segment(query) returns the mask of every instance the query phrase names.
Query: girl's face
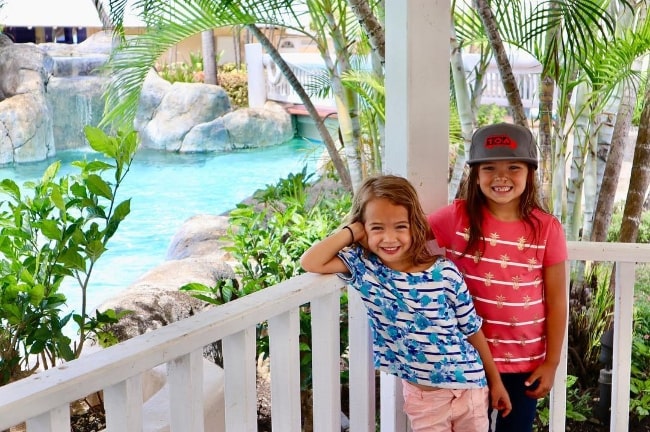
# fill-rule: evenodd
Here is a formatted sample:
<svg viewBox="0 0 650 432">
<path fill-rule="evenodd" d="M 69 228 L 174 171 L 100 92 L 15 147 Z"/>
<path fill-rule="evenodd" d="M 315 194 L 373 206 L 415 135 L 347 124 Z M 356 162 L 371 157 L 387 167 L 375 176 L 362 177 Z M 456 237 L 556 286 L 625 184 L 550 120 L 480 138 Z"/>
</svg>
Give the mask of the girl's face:
<svg viewBox="0 0 650 432">
<path fill-rule="evenodd" d="M 478 168 L 478 184 L 482 192 L 487 199 L 489 209 L 495 214 L 500 212 L 513 210 L 515 215 L 517 215 L 520 198 L 526 187 L 527 178 L 529 169 L 527 163 L 515 161 L 495 161 L 481 163 Z"/>
<path fill-rule="evenodd" d="M 384 264 L 394 270 L 401 271 L 408 271 L 413 267 L 412 256 L 408 253 L 412 243 L 408 211 L 405 206 L 397 205 L 384 198 L 370 200 L 366 205 L 364 214 L 365 218 L 364 224 L 368 249 L 378 256 Z"/>
</svg>

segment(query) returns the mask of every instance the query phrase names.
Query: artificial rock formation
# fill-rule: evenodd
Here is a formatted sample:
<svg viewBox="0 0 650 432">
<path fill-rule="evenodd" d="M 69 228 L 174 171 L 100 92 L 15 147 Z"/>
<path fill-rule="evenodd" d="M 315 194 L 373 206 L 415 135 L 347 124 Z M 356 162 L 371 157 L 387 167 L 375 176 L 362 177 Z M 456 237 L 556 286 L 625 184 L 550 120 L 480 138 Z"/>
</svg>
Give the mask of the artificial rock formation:
<svg viewBox="0 0 650 432">
<path fill-rule="evenodd" d="M 83 131 L 85 125 L 98 126 L 104 111 L 104 93 L 111 77 L 102 70 L 113 48 L 113 40 L 109 32 L 99 32 L 77 45 L 51 43 L 41 44 L 15 44 L 6 36 L 0 34 L 0 165 L 15 163 L 40 161 L 55 156 L 56 150 L 85 147 L 87 143 Z M 294 130 L 290 116 L 280 105 L 270 102 L 260 109 L 244 109 L 232 111 L 227 93 L 220 86 L 197 83 L 168 83 L 153 71 L 146 78 L 141 95 L 134 126 L 141 136 L 141 146 L 164 151 L 183 152 L 217 152 L 279 144 L 294 138 Z"/>
</svg>

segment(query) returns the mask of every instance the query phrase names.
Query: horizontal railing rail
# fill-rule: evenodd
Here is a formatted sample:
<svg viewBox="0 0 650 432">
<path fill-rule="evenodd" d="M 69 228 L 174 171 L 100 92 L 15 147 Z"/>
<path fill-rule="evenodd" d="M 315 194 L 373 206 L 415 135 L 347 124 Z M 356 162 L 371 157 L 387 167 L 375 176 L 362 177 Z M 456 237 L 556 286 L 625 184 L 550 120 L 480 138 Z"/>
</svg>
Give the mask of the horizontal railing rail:
<svg viewBox="0 0 650 432">
<path fill-rule="evenodd" d="M 7 385 L 0 387 L 0 431 L 26 421 L 28 432 L 70 432 L 69 403 L 103 389 L 108 431 L 142 431 L 142 378 L 144 373 L 161 364 L 166 364 L 170 393 L 169 413 L 171 431 L 245 431 L 257 431 L 256 364 L 256 330 L 259 323 L 267 321 L 270 341 L 272 418 L 273 429 L 285 432 L 301 431 L 300 397 L 299 308 L 308 304 L 312 315 L 313 418 L 315 431 L 340 432 L 341 421 L 339 331 L 341 280 L 333 275 L 326 276 L 307 274 L 290 280 L 70 362 Z M 650 245 L 606 243 L 569 242 L 569 256 L 571 260 L 616 262 L 616 287 L 614 318 L 614 354 L 612 374 L 612 410 L 610 430 L 628 430 L 629 419 L 630 375 L 635 263 L 650 263 Z M 372 365 L 367 319 L 361 302 L 354 293 L 350 293 L 348 306 L 350 347 L 348 355 L 350 374 L 350 432 L 375 432 L 375 375 Z M 201 386 L 203 381 L 202 348 L 218 340 L 222 340 L 225 378 L 224 393 L 225 425 L 208 425 L 205 429 Z M 408 429 L 401 407 L 399 381 L 382 376 L 381 431 L 404 432 Z M 551 398 L 550 431 L 565 431 L 566 395 L 566 346 Z"/>
</svg>

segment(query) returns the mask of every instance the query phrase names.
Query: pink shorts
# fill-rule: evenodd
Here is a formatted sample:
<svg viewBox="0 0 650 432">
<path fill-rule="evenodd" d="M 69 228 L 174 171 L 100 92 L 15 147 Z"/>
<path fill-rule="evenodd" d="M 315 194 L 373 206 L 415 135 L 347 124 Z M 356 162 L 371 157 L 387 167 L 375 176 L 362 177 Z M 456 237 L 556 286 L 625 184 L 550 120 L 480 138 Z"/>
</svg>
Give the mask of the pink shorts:
<svg viewBox="0 0 650 432">
<path fill-rule="evenodd" d="M 455 390 L 457 389 L 437 389 L 425 391 L 403 380 L 404 411 L 408 417 L 413 432 L 483 432 L 488 431 L 489 423 L 488 419 L 489 391 L 487 387 L 482 388 Z"/>
</svg>

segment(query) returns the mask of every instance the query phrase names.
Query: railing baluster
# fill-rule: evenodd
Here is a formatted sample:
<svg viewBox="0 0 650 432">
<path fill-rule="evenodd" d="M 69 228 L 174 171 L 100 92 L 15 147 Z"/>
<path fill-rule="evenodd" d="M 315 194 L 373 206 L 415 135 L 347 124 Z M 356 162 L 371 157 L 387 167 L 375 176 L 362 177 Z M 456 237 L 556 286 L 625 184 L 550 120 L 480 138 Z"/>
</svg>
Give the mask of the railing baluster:
<svg viewBox="0 0 650 432">
<path fill-rule="evenodd" d="M 70 408 L 68 404 L 65 404 L 51 410 L 39 416 L 26 420 L 26 427 L 28 432 L 69 432 L 71 427 L 70 420 Z"/>
<path fill-rule="evenodd" d="M 104 405 L 107 425 L 107 429 L 114 431 L 135 432 L 141 431 L 143 423 L 142 416 L 142 375 L 139 374 L 114 385 L 108 387 L 103 391 L 104 399 Z"/>
<path fill-rule="evenodd" d="M 167 364 L 167 368 L 169 388 L 170 418 L 170 426 L 171 432 L 204 432 L 203 387 L 203 355 L 202 350 L 197 350 L 191 353 L 173 360 Z"/>
<path fill-rule="evenodd" d="M 227 432 L 257 432 L 256 365 L 256 330 L 254 326 L 225 337 L 222 341 L 225 376 L 225 420 Z"/>
<path fill-rule="evenodd" d="M 271 389 L 272 401 L 282 401 L 282 403 L 272 403 L 272 429 L 275 431 L 300 432 L 301 428 L 300 372 L 299 333 L 300 329 L 299 309 L 293 309 L 268 320 L 270 347 Z"/>
<path fill-rule="evenodd" d="M 339 345 L 340 339 L 339 327 L 340 307 L 340 292 L 334 292 L 316 299 L 311 304 L 312 340 L 312 350 L 313 414 L 314 432 L 340 432 L 341 427 L 340 408 L 340 349 Z"/>
<path fill-rule="evenodd" d="M 566 396 L 568 345 L 568 325 L 565 331 L 564 340 L 560 357 L 560 363 L 558 366 L 550 398 L 549 431 L 556 431 L 560 432 L 565 430 Z M 571 266 L 567 264 L 566 269 L 566 296 L 567 306 L 569 303 L 569 290 Z M 568 322 L 568 309 L 567 311 L 567 324 Z"/>
<path fill-rule="evenodd" d="M 350 429 L 355 432 L 372 432 L 376 431 L 375 386 L 375 373 L 372 356 L 372 347 L 368 317 L 360 296 L 356 290 L 348 288 L 349 353 L 349 394 Z"/>
<path fill-rule="evenodd" d="M 403 410 L 403 404 L 402 385 L 401 380 L 394 376 L 381 371 L 380 377 L 381 407 L 380 405 L 381 419 L 381 432 L 403 432 L 407 431 L 408 424 L 408 420 Z"/>
<path fill-rule="evenodd" d="M 610 431 L 627 431 L 629 422 L 629 406 L 631 363 L 631 355 L 633 324 L 633 314 L 635 271 L 635 263 L 625 262 L 616 262 L 614 313 L 614 322 L 619 324 L 614 326 L 612 389 Z"/>
</svg>

